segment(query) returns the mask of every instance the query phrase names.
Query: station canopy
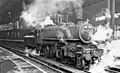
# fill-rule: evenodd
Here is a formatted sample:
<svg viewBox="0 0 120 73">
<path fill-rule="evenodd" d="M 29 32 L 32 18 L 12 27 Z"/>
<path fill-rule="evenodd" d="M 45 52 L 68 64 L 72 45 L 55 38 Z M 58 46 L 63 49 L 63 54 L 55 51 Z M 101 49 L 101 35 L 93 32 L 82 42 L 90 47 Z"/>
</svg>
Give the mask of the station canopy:
<svg viewBox="0 0 120 73">
<path fill-rule="evenodd" d="M 23 11 L 22 6 L 22 2 L 23 0 L 4 0 L 0 0 L 0 26 L 2 24 L 6 24 L 10 22 L 14 21 L 20 16 L 22 9 Z M 84 7 L 86 7 L 99 2 L 101 1 L 105 1 L 103 0 L 84 0 L 85 2 L 83 6 Z M 120 6 L 119 3 L 120 5 L 120 0 L 116 0 L 116 8 L 117 12 L 120 12 Z M 32 2 L 30 1 L 32 0 L 25 0 L 23 1 L 26 1 L 28 3 Z"/>
</svg>

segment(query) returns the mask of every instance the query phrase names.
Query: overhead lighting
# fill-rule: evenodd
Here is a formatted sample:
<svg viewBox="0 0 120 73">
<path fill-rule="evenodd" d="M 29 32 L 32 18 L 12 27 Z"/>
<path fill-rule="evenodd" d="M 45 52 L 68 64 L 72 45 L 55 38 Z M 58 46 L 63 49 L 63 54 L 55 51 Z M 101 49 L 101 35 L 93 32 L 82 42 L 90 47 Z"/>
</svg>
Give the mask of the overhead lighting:
<svg viewBox="0 0 120 73">
<path fill-rule="evenodd" d="M 104 16 L 99 16 L 101 17 L 96 17 L 96 19 L 94 20 L 99 21 L 104 20 L 108 17 Z M 120 14 L 120 13 L 115 13 L 114 16 L 114 18 L 119 18 Z M 111 20 L 111 17 L 110 18 Z"/>
<path fill-rule="evenodd" d="M 11 15 L 11 12 L 8 12 L 9 15 Z"/>
</svg>

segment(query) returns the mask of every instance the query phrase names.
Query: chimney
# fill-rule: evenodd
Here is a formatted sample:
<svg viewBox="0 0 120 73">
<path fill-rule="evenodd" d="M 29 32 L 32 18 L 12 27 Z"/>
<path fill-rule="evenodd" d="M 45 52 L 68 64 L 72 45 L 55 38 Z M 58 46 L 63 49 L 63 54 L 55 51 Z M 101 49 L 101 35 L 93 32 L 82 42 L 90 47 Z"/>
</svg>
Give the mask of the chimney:
<svg viewBox="0 0 120 73">
<path fill-rule="evenodd" d="M 83 17 L 82 19 L 83 14 L 83 10 L 81 6 L 77 6 L 76 10 L 75 8 L 76 18 L 76 24 L 79 25 L 83 23 Z"/>
</svg>

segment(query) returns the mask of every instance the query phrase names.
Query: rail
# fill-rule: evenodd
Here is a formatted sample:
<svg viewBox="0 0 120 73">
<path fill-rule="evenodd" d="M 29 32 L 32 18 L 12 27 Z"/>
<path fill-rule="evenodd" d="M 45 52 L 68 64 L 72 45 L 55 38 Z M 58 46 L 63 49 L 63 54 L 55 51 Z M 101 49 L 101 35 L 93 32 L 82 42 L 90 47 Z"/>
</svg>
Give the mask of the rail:
<svg viewBox="0 0 120 73">
<path fill-rule="evenodd" d="M 1 46 L 8 50 L 20 56 L 28 59 L 33 61 L 46 67 L 47 68 L 48 68 L 56 72 L 57 73 L 64 73 L 64 72 L 54 68 L 50 66 L 49 65 L 42 62 L 32 57 L 29 57 L 24 55 L 25 53 L 24 52 L 19 50 L 14 50 L 16 49 L 5 46 Z"/>
<path fill-rule="evenodd" d="M 68 67 L 64 65 L 53 61 L 46 58 L 47 59 L 44 58 L 43 60 L 42 57 L 39 57 L 39 58 L 35 56 L 30 56 L 28 57 L 24 55 L 26 54 L 22 51 L 17 49 L 17 50 L 13 48 L 6 46 L 2 45 L 2 47 L 6 48 L 8 50 L 21 56 L 29 59 L 34 61 L 39 64 L 41 64 L 47 67 L 48 68 L 53 70 L 57 72 L 58 73 L 87 73 L 89 72 L 85 72 L 77 69 L 74 69 L 70 67 Z"/>
</svg>

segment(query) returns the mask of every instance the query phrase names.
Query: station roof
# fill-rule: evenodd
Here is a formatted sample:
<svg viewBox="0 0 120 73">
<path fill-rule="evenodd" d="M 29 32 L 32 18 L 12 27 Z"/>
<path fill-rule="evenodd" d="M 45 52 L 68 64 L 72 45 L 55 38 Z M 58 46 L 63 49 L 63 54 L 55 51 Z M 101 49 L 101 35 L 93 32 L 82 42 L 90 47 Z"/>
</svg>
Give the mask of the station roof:
<svg viewBox="0 0 120 73">
<path fill-rule="evenodd" d="M 10 20 L 16 18 L 20 13 L 22 9 L 22 7 L 21 0 L 0 0 L 0 24 L 10 23 L 8 22 L 12 21 Z M 10 14 L 12 15 L 10 17 L 9 13 Z M 10 12 L 11 12 L 12 13 L 10 13 Z"/>
<path fill-rule="evenodd" d="M 22 9 L 22 2 L 23 0 L 4 0 L 0 0 L 0 24 L 6 24 L 10 22 L 16 20 L 14 19 L 18 18 L 21 13 Z M 84 7 L 86 7 L 99 2 L 103 1 L 105 0 L 85 0 L 85 2 L 83 6 Z M 116 0 L 116 10 L 119 10 L 120 10 L 120 4 L 119 6 L 120 0 Z M 26 1 L 28 3 L 32 2 L 30 1 L 32 0 L 25 0 L 23 1 Z M 11 15 L 12 16 L 9 15 L 10 13 Z M 120 11 L 117 11 L 119 12 L 120 12 Z"/>
</svg>

